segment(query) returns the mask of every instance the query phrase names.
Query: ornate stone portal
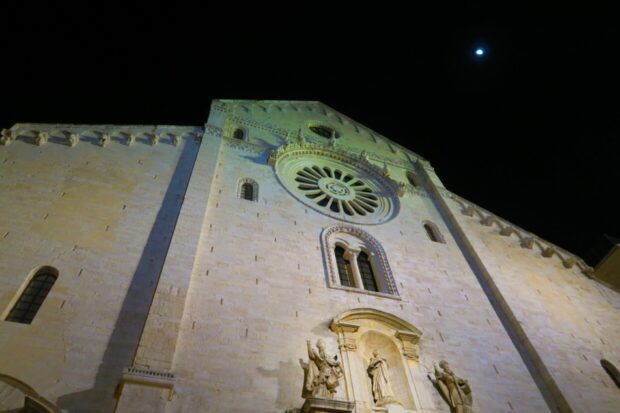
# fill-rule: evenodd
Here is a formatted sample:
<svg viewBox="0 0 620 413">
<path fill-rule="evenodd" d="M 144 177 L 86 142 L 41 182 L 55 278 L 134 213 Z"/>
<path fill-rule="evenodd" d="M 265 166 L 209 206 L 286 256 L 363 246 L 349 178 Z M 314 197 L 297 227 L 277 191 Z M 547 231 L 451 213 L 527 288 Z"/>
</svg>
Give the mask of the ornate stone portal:
<svg viewBox="0 0 620 413">
<path fill-rule="evenodd" d="M 452 413 L 473 413 L 472 407 L 473 399 L 471 389 L 467 380 L 460 378 L 453 373 L 447 361 L 443 360 L 438 364 L 434 362 L 434 376 L 429 373 L 429 377 L 444 399 L 450 405 Z"/>
<path fill-rule="evenodd" d="M 318 340 L 315 349 L 307 339 L 308 363 L 302 362 L 304 377 L 302 396 L 306 400 L 300 413 L 330 413 L 355 411 L 359 413 L 414 413 L 418 411 L 437 411 L 427 376 L 449 406 L 452 413 L 472 413 L 473 396 L 468 381 L 455 375 L 446 361 L 434 363 L 434 372 L 428 372 L 424 369 L 417 351 L 417 345 L 422 333 L 406 321 L 388 313 L 368 308 L 360 308 L 344 312 L 331 321 L 330 330 L 337 334 L 340 356 L 328 354 L 323 340 Z"/>
</svg>

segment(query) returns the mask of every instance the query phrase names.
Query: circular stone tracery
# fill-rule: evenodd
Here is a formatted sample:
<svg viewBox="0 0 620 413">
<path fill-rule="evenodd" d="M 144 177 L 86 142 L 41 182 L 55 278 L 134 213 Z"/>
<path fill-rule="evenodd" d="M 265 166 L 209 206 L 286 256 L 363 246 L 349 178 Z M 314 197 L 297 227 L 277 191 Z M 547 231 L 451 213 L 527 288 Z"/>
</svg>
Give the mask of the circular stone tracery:
<svg viewBox="0 0 620 413">
<path fill-rule="evenodd" d="M 384 222 L 392 216 L 396 207 L 396 198 L 380 174 L 370 165 L 366 166 L 358 160 L 347 162 L 345 157 L 328 150 L 317 150 L 310 153 L 306 150 L 293 150 L 281 155 L 275 164 L 276 174 L 284 186 L 301 202 L 324 214 L 344 221 L 361 224 L 376 224 Z"/>
<path fill-rule="evenodd" d="M 297 188 L 303 192 L 306 197 L 311 199 L 319 206 L 327 208 L 336 213 L 342 212 L 349 216 L 373 214 L 378 206 L 378 198 L 364 181 L 338 169 L 334 169 L 328 166 L 321 167 L 314 165 L 310 167 L 305 167 L 297 171 L 297 176 L 295 180 L 298 184 Z"/>
</svg>

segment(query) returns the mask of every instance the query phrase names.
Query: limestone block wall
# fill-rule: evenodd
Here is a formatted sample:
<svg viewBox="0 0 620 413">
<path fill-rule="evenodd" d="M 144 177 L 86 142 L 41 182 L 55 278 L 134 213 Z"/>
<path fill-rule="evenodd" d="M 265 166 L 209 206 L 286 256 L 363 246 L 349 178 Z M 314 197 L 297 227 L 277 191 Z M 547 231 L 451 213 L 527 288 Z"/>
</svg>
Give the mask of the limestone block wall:
<svg viewBox="0 0 620 413">
<path fill-rule="evenodd" d="M 74 141 L 70 141 L 68 132 L 57 132 L 63 125 L 16 125 L 13 129 L 16 139 L 0 147 L 0 309 L 4 320 L 31 272 L 44 265 L 56 267 L 60 275 L 31 325 L 0 321 L 0 370 L 26 382 L 44 396 L 68 411 L 111 412 L 114 402 L 112 395 L 122 369 L 130 364 L 150 302 L 150 298 L 170 239 L 199 144 L 195 141 L 193 128 L 132 127 L 132 133 L 146 130 L 153 133 L 175 132 L 160 139 L 141 134 L 129 137 L 101 127 L 107 136 L 102 143 L 102 136 L 77 126 L 69 125 Z M 31 129 L 44 130 L 49 139 L 36 141 L 40 134 Z"/>
<path fill-rule="evenodd" d="M 391 266 L 400 296 L 389 298 L 327 287 L 325 260 L 321 247 L 321 230 L 340 222 L 303 205 L 284 189 L 267 163 L 268 150 L 280 139 L 274 130 L 282 125 L 272 118 L 269 131 L 262 126 L 244 126 L 252 145 L 234 141 L 225 117 L 220 119 L 226 142 L 219 159 L 206 218 L 191 281 L 173 367 L 176 377 L 176 396 L 168 404 L 166 411 L 280 412 L 302 406 L 301 392 L 303 376 L 300 359 L 306 360 L 306 339 L 325 339 L 329 352 L 345 357 L 337 347 L 337 336 L 328 328 L 332 318 L 343 312 L 357 308 L 371 308 L 395 315 L 418 328 L 423 334 L 418 347 L 419 361 L 411 364 L 411 374 L 415 376 L 416 392 L 412 399 L 418 411 L 450 411 L 426 377 L 433 361 L 448 360 L 457 374 L 470 380 L 476 412 L 544 412 L 548 409 L 522 361 L 430 199 L 421 191 L 405 190 L 398 216 L 381 225 L 359 225 L 382 244 Z M 238 180 L 250 177 L 259 184 L 259 196 L 256 202 L 239 199 L 237 193 Z M 406 182 L 405 154 L 402 161 L 387 164 L 388 173 L 396 180 Z M 445 239 L 445 244 L 430 241 L 423 227 L 425 220 L 435 223 Z M 367 393 L 358 397 L 357 413 L 371 412 Z M 360 374 L 353 378 L 359 386 L 371 386 L 367 376 Z M 350 398 L 344 385 L 339 389 L 339 397 Z M 282 129 L 293 130 L 294 121 Z M 355 148 L 355 141 L 343 142 Z"/>
<path fill-rule="evenodd" d="M 577 266 L 567 269 L 557 255 L 543 256 L 543 249 L 536 243 L 531 249 L 523 248 L 516 235 L 500 236 L 500 228 L 496 225 L 489 226 L 481 225 L 481 218 L 476 215 L 470 217 L 462 214 L 462 206 L 448 200 L 452 209 L 497 285 L 574 412 L 616 412 L 620 403 L 620 391 L 600 365 L 600 359 L 608 359 L 617 365 L 620 360 L 620 294 L 585 276 Z"/>
</svg>

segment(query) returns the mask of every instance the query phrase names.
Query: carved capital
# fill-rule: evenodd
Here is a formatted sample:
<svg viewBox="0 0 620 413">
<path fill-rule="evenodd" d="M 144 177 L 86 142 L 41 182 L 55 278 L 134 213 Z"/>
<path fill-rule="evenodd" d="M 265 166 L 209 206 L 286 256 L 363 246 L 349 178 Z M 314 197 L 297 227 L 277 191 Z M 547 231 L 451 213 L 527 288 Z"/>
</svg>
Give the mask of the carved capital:
<svg viewBox="0 0 620 413">
<path fill-rule="evenodd" d="M 134 134 L 127 134 L 126 137 L 126 142 L 128 146 L 130 146 L 134 143 L 136 139 L 136 135 Z"/>
<path fill-rule="evenodd" d="M 332 331 L 338 334 L 338 343 L 340 351 L 356 351 L 357 349 L 356 337 L 355 336 L 360 326 L 357 324 L 341 321 L 332 320 L 330 327 Z"/>
<path fill-rule="evenodd" d="M 5 145 L 9 145 L 12 141 L 16 139 L 16 135 L 13 131 L 6 129 L 2 129 L 0 139 L 0 144 Z"/>
<path fill-rule="evenodd" d="M 181 138 L 182 137 L 178 134 L 176 134 L 172 136 L 172 142 L 174 146 L 178 146 L 180 142 Z"/>
<path fill-rule="evenodd" d="M 150 144 L 154 146 L 158 144 L 160 140 L 160 135 L 156 134 L 152 134 L 149 139 Z"/>
<path fill-rule="evenodd" d="M 417 344 L 420 338 L 420 335 L 411 332 L 399 330 L 395 334 L 396 338 L 400 339 L 402 346 L 403 356 L 409 359 L 417 361 L 419 360 L 419 356 L 417 350 Z"/>
</svg>

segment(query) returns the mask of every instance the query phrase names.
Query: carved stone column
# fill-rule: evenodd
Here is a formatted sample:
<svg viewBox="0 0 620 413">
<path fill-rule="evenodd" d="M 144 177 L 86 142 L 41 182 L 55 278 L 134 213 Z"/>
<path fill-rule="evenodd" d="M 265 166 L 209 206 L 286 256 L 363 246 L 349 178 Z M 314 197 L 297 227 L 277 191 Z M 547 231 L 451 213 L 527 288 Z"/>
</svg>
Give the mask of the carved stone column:
<svg viewBox="0 0 620 413">
<path fill-rule="evenodd" d="M 353 249 L 348 249 L 345 254 L 345 258 L 349 261 L 351 268 L 354 281 L 355 287 L 363 289 L 364 287 L 357 261 L 358 254 L 362 251 Z"/>
<path fill-rule="evenodd" d="M 343 365 L 343 369 L 345 374 L 345 385 L 346 393 L 345 397 L 349 400 L 355 400 L 355 391 L 353 387 L 353 378 L 357 373 L 353 366 L 353 361 L 350 353 L 357 351 L 356 334 L 360 326 L 354 323 L 340 322 L 332 322 L 330 329 L 338 335 L 338 344 Z"/>
</svg>

